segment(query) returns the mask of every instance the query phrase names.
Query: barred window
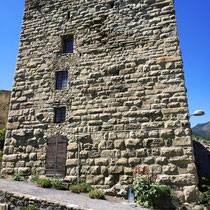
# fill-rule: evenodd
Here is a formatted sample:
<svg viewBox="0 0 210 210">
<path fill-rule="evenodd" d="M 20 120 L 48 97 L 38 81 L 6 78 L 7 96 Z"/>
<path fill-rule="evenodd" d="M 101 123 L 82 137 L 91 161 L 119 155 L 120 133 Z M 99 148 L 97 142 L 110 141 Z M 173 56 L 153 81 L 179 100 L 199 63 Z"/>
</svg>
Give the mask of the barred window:
<svg viewBox="0 0 210 210">
<path fill-rule="evenodd" d="M 68 82 L 68 72 L 66 71 L 60 71 L 56 73 L 56 89 L 62 89 L 67 88 Z"/>
<path fill-rule="evenodd" d="M 73 47 L 74 44 L 74 40 L 73 37 L 64 37 L 63 40 L 63 53 L 73 53 L 74 49 L 74 45 Z"/>
<path fill-rule="evenodd" d="M 55 123 L 60 123 L 65 122 L 66 112 L 66 108 L 64 107 L 60 107 L 62 108 L 55 108 Z"/>
</svg>

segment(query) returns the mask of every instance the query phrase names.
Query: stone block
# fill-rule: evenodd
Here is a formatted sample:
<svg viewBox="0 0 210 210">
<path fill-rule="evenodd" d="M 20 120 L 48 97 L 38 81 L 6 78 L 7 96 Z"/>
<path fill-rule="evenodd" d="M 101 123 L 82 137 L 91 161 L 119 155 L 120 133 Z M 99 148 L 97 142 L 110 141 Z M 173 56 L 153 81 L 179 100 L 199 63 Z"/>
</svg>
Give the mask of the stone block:
<svg viewBox="0 0 210 210">
<path fill-rule="evenodd" d="M 140 149 L 136 150 L 136 156 L 139 157 L 143 157 L 147 156 L 147 150 L 142 148 L 143 149 Z"/>
<path fill-rule="evenodd" d="M 18 173 L 22 175 L 30 175 L 31 171 L 29 167 L 19 167 L 18 169 Z"/>
<path fill-rule="evenodd" d="M 1 174 L 4 175 L 13 175 L 14 173 L 14 168 L 4 168 L 1 170 Z"/>
<path fill-rule="evenodd" d="M 101 153 L 101 157 L 113 157 L 111 158 L 115 157 L 115 151 L 111 150 L 103 150 Z"/>
<path fill-rule="evenodd" d="M 69 159 L 67 160 L 66 161 L 66 165 L 69 166 L 77 166 L 78 164 L 78 159 Z"/>
<path fill-rule="evenodd" d="M 133 177 L 132 176 L 124 175 L 120 175 L 120 177 L 119 181 L 121 185 L 128 185 L 133 184 Z"/>
<path fill-rule="evenodd" d="M 173 146 L 192 146 L 192 141 L 190 136 L 185 136 L 187 137 L 176 137 L 173 141 Z"/>
<path fill-rule="evenodd" d="M 173 138 L 174 137 L 174 133 L 173 130 L 169 129 L 164 129 L 166 130 L 161 130 L 160 133 L 160 137 L 165 139 L 166 138 Z"/>
<path fill-rule="evenodd" d="M 4 155 L 3 157 L 3 161 L 8 162 L 16 162 L 18 159 L 18 155 L 14 154 L 12 155 Z"/>
<path fill-rule="evenodd" d="M 98 176 L 92 175 L 87 175 L 86 179 L 86 183 L 88 184 L 95 185 L 103 185 L 104 183 L 104 176 L 102 175 L 96 175 Z"/>
<path fill-rule="evenodd" d="M 109 159 L 107 158 L 96 158 L 95 161 L 95 165 L 100 166 L 108 166 L 109 162 Z"/>
<path fill-rule="evenodd" d="M 119 174 L 123 172 L 123 167 L 121 166 L 110 166 L 108 169 L 109 174 Z"/>
<path fill-rule="evenodd" d="M 184 193 L 185 201 L 189 203 L 194 202 L 199 200 L 198 193 L 199 190 L 198 189 L 196 185 L 192 185 L 194 186 L 185 186 L 184 189 Z"/>
<path fill-rule="evenodd" d="M 78 150 L 78 146 L 76 142 L 72 142 L 74 143 L 69 143 L 69 145 L 67 147 L 67 151 L 74 151 Z"/>
<path fill-rule="evenodd" d="M 138 148 L 139 142 L 139 140 L 137 139 L 127 139 L 126 138 L 125 143 L 126 148 Z"/>
<path fill-rule="evenodd" d="M 98 175 L 100 174 L 100 170 L 101 171 L 99 166 L 91 166 L 89 171 L 90 171 L 91 174 Z"/>
<path fill-rule="evenodd" d="M 119 165 L 127 165 L 128 163 L 128 159 L 125 158 L 121 158 L 117 160 L 116 164 Z"/>
<path fill-rule="evenodd" d="M 29 144 L 26 148 L 26 152 L 29 153 L 30 153 L 34 151 L 34 148 L 30 145 Z"/>
<path fill-rule="evenodd" d="M 8 129 L 12 129 L 10 130 L 17 129 L 18 129 L 20 125 L 20 123 L 18 122 L 14 122 L 12 123 L 8 123 L 7 128 Z"/>
<path fill-rule="evenodd" d="M 183 151 L 182 148 L 170 147 L 163 147 L 165 148 L 161 148 L 161 156 L 170 157 L 179 156 L 183 155 Z"/>
<path fill-rule="evenodd" d="M 132 175 L 134 170 L 134 168 L 128 167 L 124 167 L 124 173 L 128 175 Z"/>
<path fill-rule="evenodd" d="M 124 149 L 125 147 L 125 145 L 124 140 L 115 140 L 114 143 L 114 147 L 117 149 Z"/>
<path fill-rule="evenodd" d="M 178 168 L 174 165 L 172 164 L 168 164 L 170 165 L 165 165 L 162 167 L 163 173 L 169 175 L 173 175 L 178 174 Z"/>
<path fill-rule="evenodd" d="M 29 160 L 31 160 L 36 161 L 37 159 L 37 154 L 35 153 L 30 153 L 29 156 Z"/>
<path fill-rule="evenodd" d="M 108 174 L 108 170 L 107 166 L 101 166 L 101 174 L 104 174 L 102 175 L 107 176 Z"/>
<path fill-rule="evenodd" d="M 129 162 L 130 165 L 137 165 L 141 163 L 141 159 L 140 158 L 132 157 L 134 158 L 129 158 L 128 162 Z"/>
<path fill-rule="evenodd" d="M 105 181 L 104 184 L 107 185 L 112 186 L 113 185 L 115 181 L 115 177 L 112 175 L 107 176 L 109 177 L 105 177 Z"/>
<path fill-rule="evenodd" d="M 168 164 L 168 161 L 166 157 L 157 157 L 155 160 L 156 163 L 160 165 L 164 165 Z"/>
<path fill-rule="evenodd" d="M 106 149 L 106 142 L 107 141 L 103 140 L 98 144 L 98 149 L 101 150 Z"/>
<path fill-rule="evenodd" d="M 154 161 L 154 157 L 148 157 L 144 158 L 144 163 L 147 164 L 152 164 L 156 161 Z"/>
</svg>

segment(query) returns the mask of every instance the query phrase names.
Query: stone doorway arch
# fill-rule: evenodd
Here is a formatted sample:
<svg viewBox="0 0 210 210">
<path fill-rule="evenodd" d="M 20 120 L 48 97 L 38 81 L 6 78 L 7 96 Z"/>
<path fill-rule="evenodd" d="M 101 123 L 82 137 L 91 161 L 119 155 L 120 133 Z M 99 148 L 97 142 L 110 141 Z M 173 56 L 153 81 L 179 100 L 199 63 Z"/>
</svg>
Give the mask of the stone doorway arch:
<svg viewBox="0 0 210 210">
<path fill-rule="evenodd" d="M 46 168 L 46 175 L 49 176 L 57 176 L 64 177 L 66 173 L 66 159 L 67 143 L 67 139 L 66 137 L 59 134 L 57 134 L 53 136 L 48 138 L 47 145 L 47 149 Z"/>
</svg>

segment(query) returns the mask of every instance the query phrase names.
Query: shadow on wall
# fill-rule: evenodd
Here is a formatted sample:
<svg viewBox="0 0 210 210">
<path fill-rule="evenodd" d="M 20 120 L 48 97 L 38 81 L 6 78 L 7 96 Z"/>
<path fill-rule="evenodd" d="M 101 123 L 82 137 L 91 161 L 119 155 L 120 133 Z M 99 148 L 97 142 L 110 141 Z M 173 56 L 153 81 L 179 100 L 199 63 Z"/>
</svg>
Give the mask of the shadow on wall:
<svg viewBox="0 0 210 210">
<path fill-rule="evenodd" d="M 210 146 L 205 146 L 201 143 L 196 141 L 193 141 L 194 152 L 195 158 L 195 163 L 197 167 L 198 172 L 198 176 L 200 177 L 205 176 L 210 176 Z"/>
</svg>

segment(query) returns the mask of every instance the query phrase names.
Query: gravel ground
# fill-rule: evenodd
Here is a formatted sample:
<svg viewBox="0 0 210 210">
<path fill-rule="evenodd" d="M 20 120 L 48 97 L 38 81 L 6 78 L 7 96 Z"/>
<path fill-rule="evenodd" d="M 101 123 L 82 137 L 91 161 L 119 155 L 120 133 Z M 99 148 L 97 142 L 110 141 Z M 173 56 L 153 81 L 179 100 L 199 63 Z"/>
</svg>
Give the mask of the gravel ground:
<svg viewBox="0 0 210 210">
<path fill-rule="evenodd" d="M 6 191 L 12 193 L 19 193 L 27 195 L 34 196 L 41 199 L 46 199 L 52 201 L 60 202 L 68 204 L 79 205 L 77 206 L 89 208 L 95 210 L 146 210 L 146 208 L 140 207 L 134 204 L 129 203 L 128 201 L 113 197 L 109 196 L 105 196 L 107 200 L 98 200 L 90 199 L 87 194 L 76 194 L 72 193 L 69 191 L 60 191 L 52 189 L 47 189 L 36 187 L 35 183 L 23 182 L 17 182 L 10 180 L 4 179 L 0 179 L 0 190 Z"/>
</svg>

